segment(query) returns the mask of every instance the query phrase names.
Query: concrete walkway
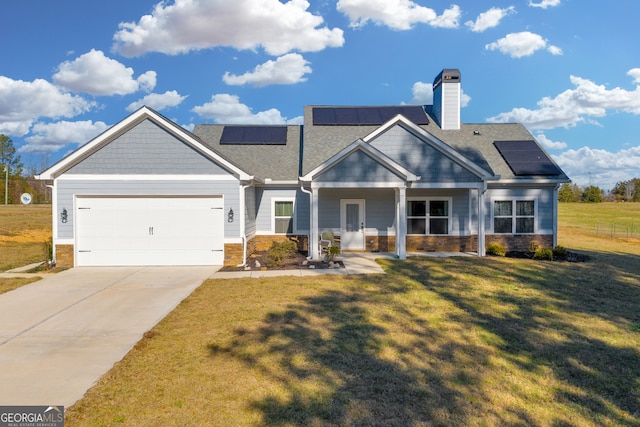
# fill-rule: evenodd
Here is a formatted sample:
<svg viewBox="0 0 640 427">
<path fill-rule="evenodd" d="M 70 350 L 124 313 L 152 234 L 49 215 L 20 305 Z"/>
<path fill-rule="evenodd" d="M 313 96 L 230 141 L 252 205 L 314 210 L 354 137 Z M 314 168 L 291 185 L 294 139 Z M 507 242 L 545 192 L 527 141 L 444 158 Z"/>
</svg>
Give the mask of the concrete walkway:
<svg viewBox="0 0 640 427">
<path fill-rule="evenodd" d="M 217 272 L 217 267 L 80 267 L 54 274 L 38 274 L 44 279 L 0 295 L 0 405 L 62 405 L 69 407 L 83 396 L 85 392 L 138 342 L 145 332 L 152 328 L 207 279 L 274 277 L 286 275 L 298 276 L 360 274 L 385 274 L 375 258 L 395 258 L 391 253 L 352 253 L 339 256 L 346 268 L 266 271 Z M 443 257 L 471 255 L 458 253 L 409 254 L 411 255 Z M 37 276 L 33 274 L 4 272 L 0 277 Z"/>
<path fill-rule="evenodd" d="M 0 405 L 62 405 L 68 407 L 81 398 L 88 389 L 138 342 L 144 333 L 152 328 L 205 280 L 216 272 L 217 267 L 107 267 L 93 268 L 86 267 L 72 269 L 56 274 L 44 275 L 42 280 L 0 295 Z"/>
</svg>

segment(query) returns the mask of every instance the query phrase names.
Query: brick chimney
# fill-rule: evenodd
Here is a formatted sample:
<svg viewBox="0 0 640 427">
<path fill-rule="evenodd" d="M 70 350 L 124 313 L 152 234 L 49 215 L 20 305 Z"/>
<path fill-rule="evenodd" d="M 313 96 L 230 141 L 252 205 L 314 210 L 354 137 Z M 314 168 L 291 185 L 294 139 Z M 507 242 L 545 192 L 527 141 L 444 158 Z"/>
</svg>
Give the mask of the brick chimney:
<svg viewBox="0 0 640 427">
<path fill-rule="evenodd" d="M 444 130 L 460 130 L 460 90 L 461 75 L 459 69 L 444 69 L 436 77 L 433 83 L 433 91 L 434 95 L 433 102 L 433 112 L 440 127 Z"/>
</svg>

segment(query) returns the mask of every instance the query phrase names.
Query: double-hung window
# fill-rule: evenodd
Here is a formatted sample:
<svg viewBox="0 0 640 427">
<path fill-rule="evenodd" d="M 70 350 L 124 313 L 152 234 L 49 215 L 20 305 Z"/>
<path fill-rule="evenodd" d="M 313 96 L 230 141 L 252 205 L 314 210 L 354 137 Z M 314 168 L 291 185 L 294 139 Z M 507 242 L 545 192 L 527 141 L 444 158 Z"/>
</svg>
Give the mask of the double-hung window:
<svg viewBox="0 0 640 427">
<path fill-rule="evenodd" d="M 277 234 L 293 234 L 294 200 L 274 200 L 273 221 L 274 232 Z"/>
<path fill-rule="evenodd" d="M 494 201 L 494 232 L 501 234 L 531 234 L 535 232 L 535 200 L 501 200 L 499 201 Z"/>
<path fill-rule="evenodd" d="M 417 235 L 438 235 L 449 234 L 450 214 L 450 200 L 446 199 L 417 199 L 413 200 L 409 200 L 407 204 L 407 233 Z"/>
</svg>

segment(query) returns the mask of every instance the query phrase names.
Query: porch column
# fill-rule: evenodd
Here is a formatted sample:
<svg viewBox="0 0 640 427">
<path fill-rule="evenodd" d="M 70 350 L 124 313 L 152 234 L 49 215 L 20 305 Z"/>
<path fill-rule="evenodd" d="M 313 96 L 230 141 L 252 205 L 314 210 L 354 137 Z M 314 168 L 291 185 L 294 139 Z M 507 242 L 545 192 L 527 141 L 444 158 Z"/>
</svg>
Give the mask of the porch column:
<svg viewBox="0 0 640 427">
<path fill-rule="evenodd" d="M 319 216 L 318 213 L 319 189 L 312 186 L 311 190 L 310 205 L 310 225 L 309 248 L 309 256 L 314 260 L 319 260 L 321 256 L 319 248 L 318 232 L 319 234 L 318 221 Z"/>
<path fill-rule="evenodd" d="M 485 202 L 486 182 L 483 186 L 478 188 L 478 249 L 477 254 L 481 257 L 486 255 L 485 244 Z"/>
<path fill-rule="evenodd" d="M 395 254 L 398 258 L 403 260 L 406 259 L 406 240 L 407 232 L 406 221 L 407 223 L 406 214 L 406 187 L 395 188 L 396 202 L 396 241 L 395 248 L 396 246 Z"/>
</svg>

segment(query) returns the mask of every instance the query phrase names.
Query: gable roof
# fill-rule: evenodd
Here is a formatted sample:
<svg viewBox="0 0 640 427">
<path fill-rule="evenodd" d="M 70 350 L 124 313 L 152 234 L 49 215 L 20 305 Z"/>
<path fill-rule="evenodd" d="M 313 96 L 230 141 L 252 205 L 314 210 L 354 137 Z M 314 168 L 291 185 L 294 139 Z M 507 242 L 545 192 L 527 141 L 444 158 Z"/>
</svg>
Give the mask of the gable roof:
<svg viewBox="0 0 640 427">
<path fill-rule="evenodd" d="M 523 125 L 514 123 L 482 124 L 468 124 L 462 123 L 459 130 L 444 130 L 439 127 L 433 117 L 429 108 L 425 108 L 426 112 L 429 118 L 429 124 L 416 125 L 409 120 L 405 122 L 411 127 L 427 134 L 432 141 L 437 141 L 455 152 L 488 173 L 499 176 L 501 181 L 525 182 L 533 180 L 543 181 L 566 182 L 570 180 L 560 168 L 560 174 L 543 176 L 529 175 L 515 175 L 493 143 L 497 141 L 514 141 L 535 140 L 531 134 Z M 302 161 L 302 174 L 305 175 L 326 161 L 329 153 L 334 153 L 343 149 L 354 141 L 364 138 L 379 130 L 380 126 L 367 125 L 355 126 L 325 126 L 313 124 L 313 108 L 318 106 L 305 106 L 304 115 L 304 149 Z"/>
<path fill-rule="evenodd" d="M 313 179 L 333 167 L 341 161 L 358 151 L 363 152 L 380 164 L 393 172 L 399 176 L 403 177 L 407 181 L 416 181 L 420 178 L 386 155 L 374 147 L 362 140 L 358 140 L 353 143 L 334 155 L 325 162 L 299 179 L 302 181 L 313 181 Z"/>
<path fill-rule="evenodd" d="M 37 178 L 42 179 L 54 179 L 93 154 L 116 138 L 145 120 L 150 120 L 206 157 L 228 170 L 241 180 L 250 180 L 254 178 L 237 166 L 210 149 L 191 133 L 148 107 L 144 106 L 122 120 L 41 173 Z"/>
</svg>

